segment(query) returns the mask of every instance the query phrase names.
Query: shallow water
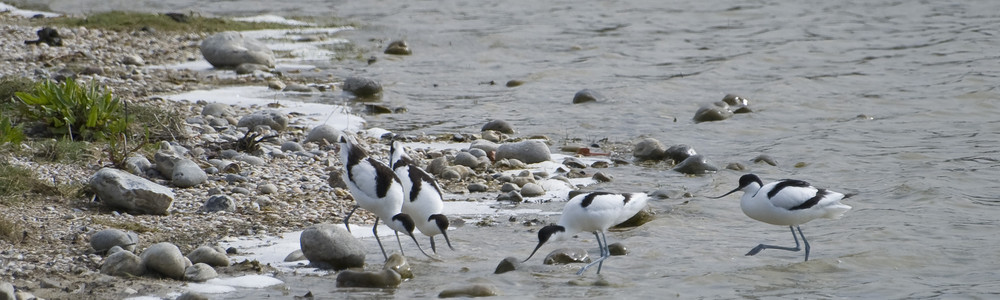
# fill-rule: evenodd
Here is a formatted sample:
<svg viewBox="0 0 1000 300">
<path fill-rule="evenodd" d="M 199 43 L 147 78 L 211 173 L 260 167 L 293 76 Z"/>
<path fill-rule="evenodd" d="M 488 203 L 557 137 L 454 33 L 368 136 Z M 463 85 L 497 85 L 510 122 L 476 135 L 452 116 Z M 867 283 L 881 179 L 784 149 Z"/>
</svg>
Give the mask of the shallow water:
<svg viewBox="0 0 1000 300">
<path fill-rule="evenodd" d="M 335 16 L 357 21 L 364 27 L 343 34 L 360 48 L 374 48 L 378 61 L 370 66 L 361 61 L 311 61 L 329 75 L 377 77 L 384 85 L 383 105 L 407 107 L 408 113 L 368 117 L 369 125 L 403 133 L 475 133 L 490 118 L 510 121 L 521 135 L 545 134 L 559 144 L 567 140 L 627 142 L 647 135 L 670 145 L 689 144 L 718 165 L 741 161 L 767 181 L 791 177 L 855 195 L 844 202 L 854 207 L 842 220 L 817 220 L 802 226 L 812 245 L 811 261 L 802 262 L 802 254 L 770 250 L 751 258 L 742 255 L 758 243 L 790 244 L 788 229 L 756 222 L 741 214 L 736 196 L 708 200 L 733 188 L 742 172 L 728 170 L 694 178 L 669 171 L 666 165 L 609 168 L 616 180 L 595 187 L 623 191 L 650 191 L 663 188 L 692 192 L 694 198 L 651 201 L 658 219 L 637 229 L 609 234 L 610 242 L 622 241 L 633 250 L 629 256 L 609 258 L 600 274 L 574 275 L 577 266 L 542 266 L 538 257 L 519 271 L 493 276 L 495 265 L 506 256 L 526 257 L 535 243 L 532 229 L 498 216 L 498 227 L 463 226 L 450 233 L 459 251 L 444 250 L 445 264 L 410 255 L 418 277 L 388 292 L 334 288 L 334 276 L 285 276 L 289 290 L 248 291 L 248 295 L 301 295 L 310 289 L 315 295 L 402 298 L 436 296 L 440 289 L 472 283 L 492 283 L 506 296 L 525 298 L 575 297 L 694 298 L 868 298 L 995 297 L 1000 289 L 1000 239 L 993 237 L 997 228 L 1000 131 L 997 85 L 1000 72 L 1000 2 L 984 0 L 949 3 L 926 1 L 754 1 L 736 4 L 720 1 L 507 1 L 486 3 L 462 1 L 301 1 L 284 3 L 254 0 L 218 2 L 140 0 L 156 11 L 193 11 L 221 15 L 277 14 Z M 689 119 L 700 104 L 720 100 L 727 92 L 750 98 L 754 112 L 724 121 L 695 124 Z M 587 87 L 610 97 L 608 102 L 571 105 L 572 94 Z M 389 58 L 378 51 L 394 39 L 406 39 L 415 54 Z M 53 1 L 52 8 L 67 11 L 103 9 L 89 1 Z M 586 234 L 562 244 L 597 251 L 593 239 Z M 777 159 L 779 166 L 750 163 L 760 153 Z M 558 212 L 561 203 L 522 205 Z M 377 247 L 370 247 L 369 264 L 379 265 Z M 512 78 L 527 82 L 510 89 L 503 84 Z M 611 285 L 594 286 L 599 277 Z M 344 101 L 333 95 L 324 101 Z"/>
</svg>

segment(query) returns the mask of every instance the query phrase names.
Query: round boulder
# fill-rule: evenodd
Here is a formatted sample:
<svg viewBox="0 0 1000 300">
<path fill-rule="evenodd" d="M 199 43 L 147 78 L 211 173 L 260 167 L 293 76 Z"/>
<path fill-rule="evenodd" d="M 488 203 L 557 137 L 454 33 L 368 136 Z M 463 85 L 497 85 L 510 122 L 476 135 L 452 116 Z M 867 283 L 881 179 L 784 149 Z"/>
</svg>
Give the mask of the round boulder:
<svg viewBox="0 0 1000 300">
<path fill-rule="evenodd" d="M 303 253 L 313 266 L 322 269 L 344 270 L 344 269 L 364 266 L 365 250 L 361 243 L 342 226 L 330 224 L 318 224 L 305 229 L 300 236 L 300 246 Z"/>
<path fill-rule="evenodd" d="M 166 277 L 180 280 L 184 278 L 186 265 L 186 260 L 178 247 L 168 242 L 162 242 L 151 246 L 144 251 L 141 255 L 142 262 L 148 270 L 158 273 Z"/>
<path fill-rule="evenodd" d="M 249 38 L 245 38 L 241 33 L 233 31 L 228 31 L 215 34 L 203 40 L 200 46 L 201 53 L 208 62 L 217 68 L 234 68 L 242 64 L 247 63 L 265 65 L 269 67 L 275 67 L 275 58 L 273 52 L 264 44 L 256 40 Z"/>
<path fill-rule="evenodd" d="M 257 111 L 240 119 L 237 124 L 238 127 L 246 127 L 252 129 L 262 125 L 267 126 L 274 130 L 281 131 L 287 128 L 289 120 L 287 116 L 279 111 L 275 110 L 265 110 L 261 111 Z"/>
<path fill-rule="evenodd" d="M 523 142 L 504 144 L 499 146 L 496 151 L 496 160 L 507 159 L 516 159 L 522 162 L 529 164 L 542 162 L 550 160 L 551 153 L 548 147 L 544 142 L 536 140 L 521 141 Z"/>
<path fill-rule="evenodd" d="M 674 167 L 673 170 L 681 173 L 688 174 L 696 174 L 694 175 L 704 174 L 717 171 L 718 167 L 715 166 L 710 163 L 705 156 L 698 154 L 689 157 L 681 162 Z"/>
<path fill-rule="evenodd" d="M 343 90 L 351 93 L 358 97 L 370 97 L 382 92 L 382 88 L 381 84 L 374 80 L 369 78 L 355 77 L 349 77 L 344 81 Z"/>
<path fill-rule="evenodd" d="M 481 131 L 491 130 L 507 134 L 514 134 L 514 129 L 508 122 L 501 120 L 492 120 L 486 124 L 482 127 Z"/>
<path fill-rule="evenodd" d="M 331 144 L 338 142 L 343 134 L 341 130 L 337 129 L 330 125 L 326 124 L 322 124 L 311 129 L 306 138 L 305 142 L 317 142 L 324 141 Z"/>
<path fill-rule="evenodd" d="M 98 253 L 103 253 L 115 246 L 118 246 L 129 251 L 134 251 L 139 241 L 137 233 L 131 232 L 127 232 L 117 229 L 106 229 L 97 232 L 91 236 L 90 243 L 92 248 Z"/>
<path fill-rule="evenodd" d="M 201 246 L 190 252 L 186 257 L 194 264 L 203 263 L 215 267 L 222 267 L 229 266 L 230 261 L 226 253 L 220 251 L 212 247 L 206 246 Z"/>
<path fill-rule="evenodd" d="M 573 103 L 576 104 L 589 102 L 593 102 L 604 101 L 606 98 L 601 94 L 595 91 L 588 89 L 578 91 L 573 98 Z"/>
<path fill-rule="evenodd" d="M 659 141 L 653 138 L 644 138 L 635 145 L 633 149 L 633 155 L 636 159 L 643 160 L 663 160 L 666 156 L 666 147 Z"/>
<path fill-rule="evenodd" d="M 146 268 L 141 258 L 129 251 L 119 251 L 106 257 L 100 268 L 100 273 L 113 276 L 140 276 L 146 273 Z"/>
</svg>

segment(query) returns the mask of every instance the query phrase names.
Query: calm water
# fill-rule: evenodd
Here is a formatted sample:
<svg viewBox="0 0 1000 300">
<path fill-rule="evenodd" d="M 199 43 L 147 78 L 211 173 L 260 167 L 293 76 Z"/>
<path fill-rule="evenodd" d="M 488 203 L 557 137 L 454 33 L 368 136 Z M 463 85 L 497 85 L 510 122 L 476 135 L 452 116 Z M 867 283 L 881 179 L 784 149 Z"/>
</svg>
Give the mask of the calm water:
<svg viewBox="0 0 1000 300">
<path fill-rule="evenodd" d="M 415 53 L 408 57 L 380 57 L 374 65 L 352 61 L 313 62 L 337 77 L 356 75 L 380 79 L 385 87 L 384 104 L 408 107 L 409 113 L 371 117 L 370 125 L 406 133 L 475 133 L 489 119 L 507 119 L 522 135 L 545 134 L 560 143 L 567 138 L 628 142 L 648 135 L 670 144 L 689 144 L 720 166 L 742 161 L 767 181 L 783 178 L 805 179 L 821 187 L 858 194 L 844 202 L 855 207 L 841 220 L 817 220 L 802 226 L 812 245 L 812 261 L 801 262 L 802 254 L 771 250 L 750 258 L 742 255 L 758 243 L 791 244 L 787 229 L 750 220 L 739 209 L 738 196 L 707 200 L 734 188 L 741 173 L 727 170 L 701 177 L 686 177 L 663 166 L 610 168 L 616 180 L 598 187 L 623 191 L 648 191 L 665 188 L 691 192 L 695 198 L 658 200 L 649 204 L 659 213 L 656 220 L 632 231 L 610 233 L 611 242 L 621 241 L 633 249 L 629 256 L 609 258 L 601 274 L 574 275 L 577 266 L 545 267 L 535 257 L 524 270 L 493 276 L 495 265 L 506 256 L 526 257 L 535 243 L 533 230 L 498 216 L 501 226 L 480 228 L 465 226 L 451 233 L 457 252 L 444 251 L 445 264 L 414 258 L 418 277 L 391 292 L 335 289 L 332 277 L 289 278 L 292 294 L 379 296 L 405 298 L 436 295 L 443 288 L 475 283 L 495 284 L 504 295 L 520 298 L 581 297 L 678 298 L 993 298 L 1000 292 L 1000 239 L 996 238 L 1000 201 L 1000 115 L 998 86 L 1000 71 L 1000 1 L 739 1 L 530 1 L 300 1 L 284 3 L 254 0 L 218 1 L 141 1 L 158 11 L 194 11 L 219 15 L 281 14 L 343 17 L 365 26 L 345 34 L 359 47 L 380 50 L 391 40 L 406 39 Z M 700 104 L 721 99 L 727 92 L 749 97 L 756 112 L 720 122 L 695 124 L 689 120 Z M 571 105 L 572 94 L 584 88 L 595 89 L 611 99 L 603 103 Z M 53 1 L 55 10 L 84 11 L 105 9 L 92 1 Z M 597 251 L 593 238 L 586 234 L 562 244 Z M 780 163 L 775 167 L 748 162 L 759 154 L 769 154 Z M 510 89 L 502 85 L 513 78 L 527 83 Z M 557 204 L 527 204 L 554 211 L 562 208 Z M 607 280 L 610 286 L 594 286 L 597 279 Z M 380 264 L 375 251 L 369 263 Z"/>
</svg>

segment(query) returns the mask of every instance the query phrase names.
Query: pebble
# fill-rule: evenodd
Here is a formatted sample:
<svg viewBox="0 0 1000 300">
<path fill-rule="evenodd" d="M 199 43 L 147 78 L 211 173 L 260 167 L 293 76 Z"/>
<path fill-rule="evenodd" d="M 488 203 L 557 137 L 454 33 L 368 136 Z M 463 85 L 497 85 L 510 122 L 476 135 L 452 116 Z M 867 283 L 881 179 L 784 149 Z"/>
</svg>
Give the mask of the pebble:
<svg viewBox="0 0 1000 300">
<path fill-rule="evenodd" d="M 521 260 L 515 257 L 506 257 L 499 263 L 495 270 L 494 274 L 500 274 L 516 270 L 521 264 Z"/>
<path fill-rule="evenodd" d="M 371 272 L 348 270 L 341 271 L 336 278 L 336 287 L 356 287 L 379 288 L 393 288 L 399 285 L 402 281 L 401 275 L 390 269 L 386 269 L 378 272 Z"/>
<path fill-rule="evenodd" d="M 498 290 L 495 286 L 483 284 L 474 284 L 469 286 L 456 288 L 446 289 L 439 293 L 438 297 L 441 298 L 468 297 L 483 297 L 496 296 L 499 294 Z"/>
<path fill-rule="evenodd" d="M 207 264 L 203 263 L 194 263 L 193 265 L 186 268 L 184 272 L 184 280 L 192 282 L 203 282 L 212 279 L 217 278 L 218 274 L 215 269 L 211 266 Z"/>
<path fill-rule="evenodd" d="M 158 273 L 166 277 L 180 280 L 184 278 L 186 263 L 185 258 L 176 246 L 168 242 L 163 242 L 152 245 L 141 253 L 142 265 L 145 265 L 147 270 Z"/>
<path fill-rule="evenodd" d="M 227 195 L 213 195 L 203 204 L 202 211 L 209 213 L 217 212 L 222 211 L 235 211 L 235 199 Z"/>
<path fill-rule="evenodd" d="M 760 163 L 762 162 L 772 166 L 777 166 L 777 162 L 771 156 L 764 154 L 762 154 L 751 160 L 755 163 Z"/>
<path fill-rule="evenodd" d="M 382 92 L 382 85 L 373 79 L 358 77 L 349 77 L 344 81 L 343 90 L 351 93 L 358 97 L 372 97 Z"/>
<path fill-rule="evenodd" d="M 614 179 L 611 176 L 606 174 L 602 172 L 596 172 L 592 177 L 595 181 L 600 182 L 610 182 Z"/>
<path fill-rule="evenodd" d="M 258 186 L 258 191 L 262 194 L 274 194 L 278 192 L 278 187 L 274 184 L 267 183 L 262 185 Z"/>
<path fill-rule="evenodd" d="M 330 125 L 326 124 L 321 125 L 317 126 L 310 130 L 306 138 L 305 142 L 318 142 L 322 141 L 326 143 L 333 144 L 338 143 L 343 133 L 342 131 Z"/>
<path fill-rule="evenodd" d="M 489 130 L 498 132 L 506 134 L 512 134 L 515 132 L 511 124 L 503 120 L 492 120 L 484 125 L 481 129 L 481 131 L 485 131 Z"/>
<path fill-rule="evenodd" d="M 116 246 L 129 251 L 134 251 L 139 241 L 139 238 L 137 234 L 133 232 L 127 232 L 117 229 L 106 229 L 97 232 L 91 236 L 90 243 L 91 247 L 98 253 L 103 253 Z"/>
<path fill-rule="evenodd" d="M 391 42 L 384 51 L 385 54 L 398 55 L 412 55 L 412 50 L 408 46 L 406 42 L 402 40 L 397 40 Z"/>
<path fill-rule="evenodd" d="M 608 247 L 611 256 L 623 256 L 628 254 L 629 252 L 628 248 L 623 244 L 620 242 L 609 244 Z"/>
<path fill-rule="evenodd" d="M 303 253 L 301 249 L 296 249 L 296 250 L 290 253 L 285 257 L 283 261 L 286 262 L 293 262 L 297 261 L 308 260 Z"/>
<path fill-rule="evenodd" d="M 341 225 L 325 224 L 316 224 L 304 230 L 300 237 L 300 246 L 303 253 L 312 266 L 322 269 L 342 270 L 349 268 L 359 268 L 364 266 L 365 249 L 358 240 Z M 338 276 L 338 287 L 341 281 Z"/>
<path fill-rule="evenodd" d="M 633 157 L 639 160 L 661 160 L 666 158 L 666 147 L 659 141 L 653 138 L 644 138 L 637 143 L 633 148 Z"/>
<path fill-rule="evenodd" d="M 545 190 L 540 185 L 533 183 L 525 183 L 521 188 L 520 192 L 522 196 L 527 197 L 533 197 L 542 196 L 545 194 Z"/>
<path fill-rule="evenodd" d="M 581 248 L 561 248 L 553 251 L 548 254 L 543 261 L 543 263 L 548 265 L 555 264 L 582 263 L 588 263 L 592 261 L 587 251 Z"/>
<path fill-rule="evenodd" d="M 203 263 L 215 267 L 224 267 L 230 265 L 230 260 L 224 251 L 207 246 L 200 246 L 188 254 L 187 257 L 193 264 Z"/>
<path fill-rule="evenodd" d="M 582 103 L 603 101 L 607 100 L 603 95 L 593 90 L 588 89 L 584 89 L 579 91 L 574 95 L 572 103 L 577 104 Z"/>
<path fill-rule="evenodd" d="M 550 160 L 551 156 L 548 146 L 543 142 L 536 140 L 529 140 L 521 142 L 504 144 L 499 146 L 496 151 L 496 159 L 516 159 L 522 162 L 529 164 L 542 162 Z"/>
<path fill-rule="evenodd" d="M 383 266 L 382 270 L 390 270 L 394 271 L 399 274 L 402 279 L 410 279 L 414 278 L 413 270 L 407 259 L 402 255 L 398 253 L 393 253 L 388 259 Z"/>
<path fill-rule="evenodd" d="M 472 193 L 485 192 L 489 191 L 488 190 L 488 186 L 484 184 L 480 183 L 472 183 L 474 184 L 470 184 L 467 186 L 467 190 Z"/>
<path fill-rule="evenodd" d="M 717 171 L 719 168 L 713 165 L 702 155 L 694 155 L 689 157 L 674 167 L 673 170 L 681 173 L 697 175 L 704 174 Z"/>
</svg>

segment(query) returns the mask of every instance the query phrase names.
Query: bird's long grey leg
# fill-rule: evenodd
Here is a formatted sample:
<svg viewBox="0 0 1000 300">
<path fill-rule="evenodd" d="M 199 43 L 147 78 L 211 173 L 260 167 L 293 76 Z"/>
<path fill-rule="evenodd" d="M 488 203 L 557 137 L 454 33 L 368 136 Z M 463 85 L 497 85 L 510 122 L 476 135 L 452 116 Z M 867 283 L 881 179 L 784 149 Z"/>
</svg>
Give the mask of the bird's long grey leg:
<svg viewBox="0 0 1000 300">
<path fill-rule="evenodd" d="M 749 256 L 758 254 L 761 251 L 765 249 L 774 249 L 790 251 L 800 251 L 800 245 L 798 239 L 798 237 L 795 232 L 795 228 L 793 226 L 789 226 L 791 232 L 795 241 L 795 247 L 786 247 L 771 245 L 764 244 L 760 244 L 744 255 Z M 806 244 L 807 250 L 806 252 L 808 253 L 808 244 Z M 799 234 L 801 235 L 801 229 Z M 803 238 L 804 241 L 804 235 Z"/>
</svg>

